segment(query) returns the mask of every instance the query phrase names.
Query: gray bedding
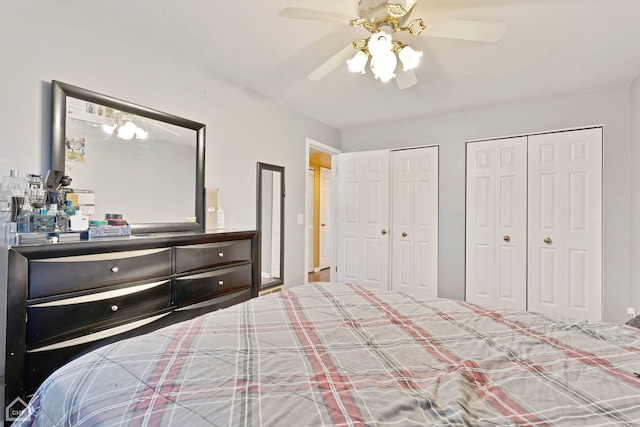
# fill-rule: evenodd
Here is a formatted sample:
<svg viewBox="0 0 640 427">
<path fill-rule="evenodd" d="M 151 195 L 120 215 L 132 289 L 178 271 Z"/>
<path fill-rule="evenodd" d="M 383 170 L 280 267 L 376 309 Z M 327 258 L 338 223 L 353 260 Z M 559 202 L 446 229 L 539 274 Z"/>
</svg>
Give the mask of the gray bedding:
<svg viewBox="0 0 640 427">
<path fill-rule="evenodd" d="M 633 374 L 640 371 L 640 330 L 625 325 L 563 321 L 535 313 L 486 309 L 464 302 L 440 299 L 426 301 L 390 291 L 372 291 L 358 286 L 339 284 L 309 284 L 218 311 L 138 337 L 102 347 L 64 366 L 43 383 L 16 425 L 72 425 L 95 426 L 129 425 L 228 426 L 362 426 L 415 426 L 419 425 L 488 426 L 526 425 L 537 426 L 640 426 L 640 378 Z"/>
</svg>

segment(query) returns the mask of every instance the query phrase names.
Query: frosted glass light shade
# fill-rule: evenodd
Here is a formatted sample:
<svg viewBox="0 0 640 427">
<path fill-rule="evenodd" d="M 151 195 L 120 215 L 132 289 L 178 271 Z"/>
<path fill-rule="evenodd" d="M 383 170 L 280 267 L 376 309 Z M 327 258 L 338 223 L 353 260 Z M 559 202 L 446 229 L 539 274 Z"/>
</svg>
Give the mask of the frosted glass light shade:
<svg viewBox="0 0 640 427">
<path fill-rule="evenodd" d="M 347 60 L 348 67 L 351 72 L 364 74 L 366 73 L 365 69 L 368 59 L 368 55 L 364 51 L 360 50 L 354 55 L 351 59 Z"/>
<path fill-rule="evenodd" d="M 389 51 L 386 55 L 382 55 L 374 56 L 371 60 L 371 69 L 377 79 L 387 82 L 396 76 L 394 72 L 397 65 L 397 58 L 393 52 Z"/>
<path fill-rule="evenodd" d="M 398 55 L 403 65 L 403 70 L 406 71 L 410 70 L 416 67 L 419 63 L 422 56 L 422 51 L 416 51 L 409 46 L 405 46 L 405 47 L 401 49 Z"/>
</svg>

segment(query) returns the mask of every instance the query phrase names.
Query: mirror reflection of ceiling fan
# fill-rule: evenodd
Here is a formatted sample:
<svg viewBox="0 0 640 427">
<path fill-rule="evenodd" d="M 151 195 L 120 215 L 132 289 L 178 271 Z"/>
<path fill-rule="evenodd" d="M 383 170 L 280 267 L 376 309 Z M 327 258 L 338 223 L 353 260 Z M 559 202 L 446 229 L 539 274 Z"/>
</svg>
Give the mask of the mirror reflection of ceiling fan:
<svg viewBox="0 0 640 427">
<path fill-rule="evenodd" d="M 394 37 L 394 33 L 404 32 L 410 35 L 468 40 L 482 42 L 496 42 L 502 38 L 507 27 L 504 23 L 489 21 L 457 20 L 422 17 L 411 19 L 411 15 L 418 0 L 356 0 L 358 17 L 354 19 L 346 14 L 322 10 L 298 7 L 286 7 L 280 10 L 280 17 L 316 21 L 349 23 L 353 27 L 361 27 L 370 32 L 370 37 L 354 41 L 330 58 L 307 76 L 309 80 L 319 81 L 340 66 L 347 63 L 350 71 L 365 74 L 367 63 L 376 79 L 386 82 L 394 78 L 400 90 L 417 84 L 417 79 L 414 70 L 423 54 Z"/>
</svg>

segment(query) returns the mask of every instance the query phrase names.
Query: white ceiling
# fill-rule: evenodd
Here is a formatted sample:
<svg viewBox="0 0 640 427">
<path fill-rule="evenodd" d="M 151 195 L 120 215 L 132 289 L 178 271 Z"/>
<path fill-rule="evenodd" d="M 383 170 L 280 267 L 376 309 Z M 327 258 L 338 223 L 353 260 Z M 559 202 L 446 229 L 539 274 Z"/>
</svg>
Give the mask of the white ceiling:
<svg viewBox="0 0 640 427">
<path fill-rule="evenodd" d="M 351 41 L 367 37 L 366 30 L 338 23 L 304 21 L 280 18 L 277 11 L 286 6 L 320 8 L 355 16 L 356 0 L 122 0 L 71 0 L 76 5 L 167 49 L 174 54 L 201 65 L 217 76 L 229 80 L 338 129 L 367 124 L 469 109 L 570 92 L 595 90 L 630 83 L 640 71 L 640 0 L 418 0 L 411 18 L 421 17 L 499 21 L 507 25 L 506 34 L 497 44 L 413 36 L 410 44 L 425 53 L 417 71 L 418 85 L 400 91 L 393 81 L 385 84 L 375 80 L 370 72 L 365 75 L 350 74 L 344 65 L 320 81 L 309 81 L 306 76 Z"/>
</svg>

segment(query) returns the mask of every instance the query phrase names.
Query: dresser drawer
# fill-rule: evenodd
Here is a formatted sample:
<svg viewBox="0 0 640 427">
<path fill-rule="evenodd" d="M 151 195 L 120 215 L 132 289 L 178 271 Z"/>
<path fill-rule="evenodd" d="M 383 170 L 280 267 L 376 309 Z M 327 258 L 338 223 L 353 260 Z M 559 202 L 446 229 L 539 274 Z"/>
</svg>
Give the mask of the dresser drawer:
<svg viewBox="0 0 640 427">
<path fill-rule="evenodd" d="M 232 267 L 191 275 L 180 277 L 175 279 L 175 306 L 179 308 L 196 303 L 239 291 L 251 289 L 252 269 L 252 265 L 248 264 L 242 266 Z"/>
<path fill-rule="evenodd" d="M 230 263 L 251 260 L 251 240 L 240 240 L 238 241 L 233 241 L 201 244 L 184 246 L 179 246 L 175 248 L 176 273 L 180 273 L 209 268 Z"/>
<path fill-rule="evenodd" d="M 55 344 L 28 350 L 25 355 L 24 389 L 27 394 L 32 393 L 50 374 L 63 365 L 87 352 L 109 343 L 151 332 L 172 323 L 172 317 L 168 311 L 160 314 L 142 319 L 123 325 Z"/>
<path fill-rule="evenodd" d="M 41 303 L 27 305 L 27 348 L 33 348 L 44 343 L 48 345 L 53 342 L 64 341 L 80 335 L 87 335 L 120 324 L 169 310 L 171 301 L 171 279 L 133 285 L 127 287 L 98 292 L 87 295 L 77 296 Z"/>
<path fill-rule="evenodd" d="M 82 289 L 89 289 L 108 285 L 168 276 L 171 274 L 171 248 L 139 250 L 54 258 L 29 260 L 29 278 L 30 282 L 28 298 L 30 299 L 59 294 Z"/>
</svg>

